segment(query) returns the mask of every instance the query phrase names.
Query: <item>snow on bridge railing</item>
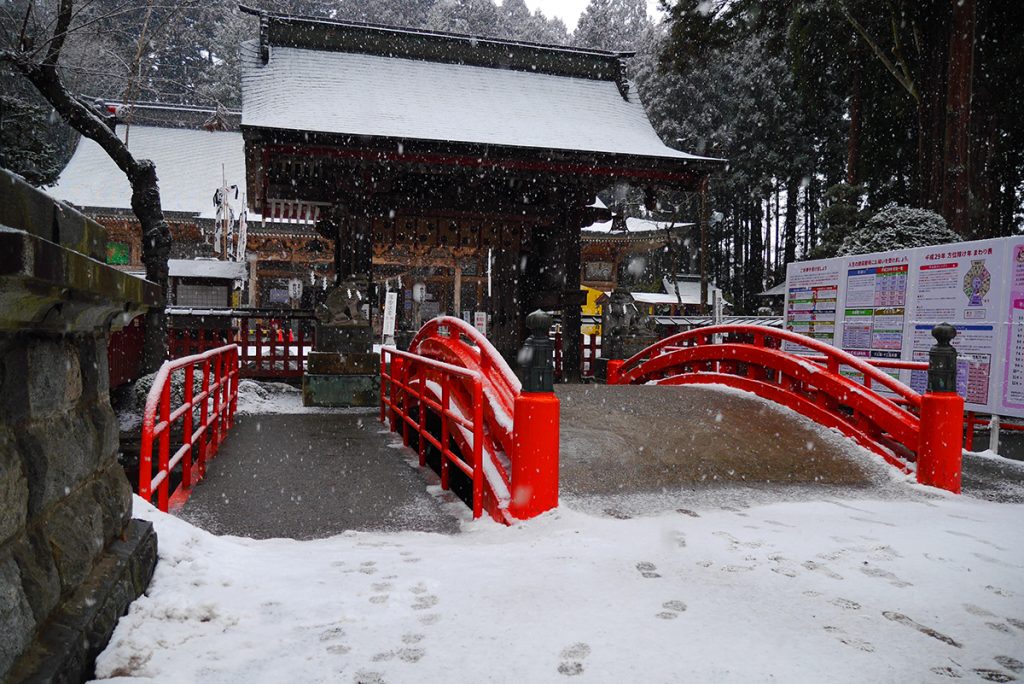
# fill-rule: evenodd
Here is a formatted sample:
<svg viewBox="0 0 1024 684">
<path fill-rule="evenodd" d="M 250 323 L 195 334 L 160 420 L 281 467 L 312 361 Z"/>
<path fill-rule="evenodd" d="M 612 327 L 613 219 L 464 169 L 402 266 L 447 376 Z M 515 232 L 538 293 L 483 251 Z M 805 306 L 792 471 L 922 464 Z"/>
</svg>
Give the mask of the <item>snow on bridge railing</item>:
<svg viewBox="0 0 1024 684">
<path fill-rule="evenodd" d="M 381 422 L 388 421 L 393 432 L 401 426 L 404 445 L 409 446 L 415 430 L 421 466 L 426 464 L 433 453 L 439 454 L 443 488 L 450 487 L 448 464 L 453 463 L 472 480 L 474 518 L 485 510 L 495 519 L 506 524 L 515 519 L 530 518 L 558 505 L 558 401 L 549 387 L 524 389 L 522 382 L 484 336 L 459 318 L 440 317 L 426 323 L 411 342 L 408 353 L 386 347 L 381 350 Z M 550 318 L 546 316 L 530 341 L 547 340 Z M 550 385 L 550 347 L 542 354 L 524 354 L 545 364 Z"/>
<path fill-rule="evenodd" d="M 386 347 L 381 349 L 381 392 L 380 419 L 383 424 L 390 416 L 390 429 L 396 432 L 396 422 L 400 421 L 403 445 L 410 446 L 410 427 L 416 432 L 420 467 L 427 466 L 427 444 L 432 445 L 440 453 L 440 473 L 442 490 L 450 489 L 450 464 L 454 463 L 472 482 L 472 509 L 474 519 L 482 515 L 484 498 L 483 435 L 483 373 Z M 457 380 L 469 381 L 471 387 L 469 400 L 473 418 L 467 418 L 459 404 L 453 402 L 452 395 L 459 392 Z M 441 429 L 439 438 L 430 433 L 427 422 L 428 408 L 440 418 Z M 453 437 L 465 449 L 458 454 L 451 448 Z M 471 462 L 463 461 L 462 453 L 471 453 Z M 456 427 L 456 435 L 451 434 L 451 425 Z"/>
<path fill-rule="evenodd" d="M 163 512 L 183 504 L 191 490 L 205 475 L 206 462 L 214 456 L 233 424 L 238 395 L 239 361 L 238 347 L 232 343 L 203 353 L 165 362 L 155 376 L 144 410 L 140 451 L 138 492 L 140 497 L 151 503 L 155 489 L 157 494 L 157 507 Z M 182 372 L 183 380 L 180 398 L 172 393 L 172 374 Z M 172 475 L 181 463 L 180 482 L 174 492 L 170 491 Z M 154 440 L 158 445 L 156 473 L 153 467 L 153 450 Z M 172 441 L 179 445 L 172 457 L 170 450 Z M 198 393 L 195 386 L 198 379 L 200 385 Z M 201 376 L 196 379 L 197 365 Z"/>
</svg>

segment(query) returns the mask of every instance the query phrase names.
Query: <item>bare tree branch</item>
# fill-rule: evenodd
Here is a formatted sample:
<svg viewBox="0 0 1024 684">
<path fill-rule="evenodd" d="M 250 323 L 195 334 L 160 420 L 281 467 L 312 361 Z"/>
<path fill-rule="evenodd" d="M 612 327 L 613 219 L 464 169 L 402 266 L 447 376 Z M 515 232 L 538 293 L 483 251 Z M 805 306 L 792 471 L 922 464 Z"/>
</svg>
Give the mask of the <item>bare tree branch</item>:
<svg viewBox="0 0 1024 684">
<path fill-rule="evenodd" d="M 886 69 L 917 103 L 921 99 L 913 80 L 906 77 L 887 56 L 885 52 L 856 18 L 854 18 L 842 0 L 832 0 L 843 16 L 862 38 Z"/>
</svg>

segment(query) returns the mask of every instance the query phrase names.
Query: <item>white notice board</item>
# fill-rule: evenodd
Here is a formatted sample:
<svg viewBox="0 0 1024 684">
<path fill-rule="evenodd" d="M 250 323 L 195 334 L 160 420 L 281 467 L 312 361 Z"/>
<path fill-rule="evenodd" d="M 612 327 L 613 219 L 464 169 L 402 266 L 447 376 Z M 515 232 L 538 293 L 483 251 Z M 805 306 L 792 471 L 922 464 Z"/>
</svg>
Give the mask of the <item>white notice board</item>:
<svg viewBox="0 0 1024 684">
<path fill-rule="evenodd" d="M 788 264 L 784 315 L 788 329 L 834 345 L 866 360 L 893 359 L 925 361 L 932 344 L 931 329 L 940 322 L 952 323 L 959 331 L 953 342 L 960 354 L 958 365 L 958 388 L 970 410 L 1024 417 L 1024 237 L 1013 237 Z M 926 388 L 926 373 L 892 370 L 891 374 L 920 392 Z M 797 345 L 786 345 L 787 351 L 807 351 Z"/>
</svg>

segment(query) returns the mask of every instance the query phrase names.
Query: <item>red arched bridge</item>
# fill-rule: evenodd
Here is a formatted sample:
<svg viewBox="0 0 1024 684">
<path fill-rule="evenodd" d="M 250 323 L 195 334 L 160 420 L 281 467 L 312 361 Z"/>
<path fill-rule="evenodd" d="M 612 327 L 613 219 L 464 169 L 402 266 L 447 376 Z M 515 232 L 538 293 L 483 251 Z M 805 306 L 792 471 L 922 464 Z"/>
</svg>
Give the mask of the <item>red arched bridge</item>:
<svg viewBox="0 0 1024 684">
<path fill-rule="evenodd" d="M 544 328 L 537 328 L 520 357 L 525 373 L 544 382 L 530 381 L 528 390 L 484 336 L 459 318 L 441 317 L 428 322 L 413 339 L 408 352 L 386 347 L 382 350 L 379 419 L 418 453 L 420 466 L 431 465 L 439 474 L 442 489 L 452 489 L 471 506 L 475 518 L 485 513 L 504 523 L 531 517 L 557 506 L 559 486 L 559 401 L 550 386 L 552 350 Z M 963 401 L 953 392 L 917 393 L 885 372 L 897 368 L 929 371 L 928 363 L 870 362 L 820 342 L 784 330 L 748 325 L 725 325 L 698 329 L 669 336 L 629 359 L 608 361 L 609 385 L 723 385 L 755 394 L 838 431 L 905 472 L 916 471 L 919 481 L 959 492 Z M 222 349 L 168 363 L 152 388 L 144 422 L 139 492 L 146 498 L 155 494 L 162 509 L 177 498 L 167 490 L 177 463 L 183 468 L 180 501 L 206 472 L 206 460 L 216 451 L 233 420 L 237 383 L 237 354 L 231 345 Z M 171 371 L 185 369 L 184 393 L 175 407 L 167 381 Z M 787 342 L 802 347 L 800 355 L 782 349 Z M 192 392 L 194 378 L 202 389 Z M 662 423 L 650 429 L 672 429 Z"/>
</svg>

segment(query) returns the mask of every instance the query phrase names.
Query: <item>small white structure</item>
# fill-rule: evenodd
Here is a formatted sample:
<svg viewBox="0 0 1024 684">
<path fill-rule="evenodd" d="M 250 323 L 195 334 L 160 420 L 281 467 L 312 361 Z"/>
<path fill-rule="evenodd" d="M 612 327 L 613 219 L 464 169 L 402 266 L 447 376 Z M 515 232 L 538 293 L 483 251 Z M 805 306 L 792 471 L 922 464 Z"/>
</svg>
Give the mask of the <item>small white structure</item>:
<svg viewBox="0 0 1024 684">
<path fill-rule="evenodd" d="M 232 294 L 236 283 L 244 282 L 247 277 L 247 262 L 222 261 L 213 259 L 169 259 L 168 264 L 169 274 L 170 304 L 181 307 L 229 308 L 235 304 L 232 300 Z"/>
</svg>

